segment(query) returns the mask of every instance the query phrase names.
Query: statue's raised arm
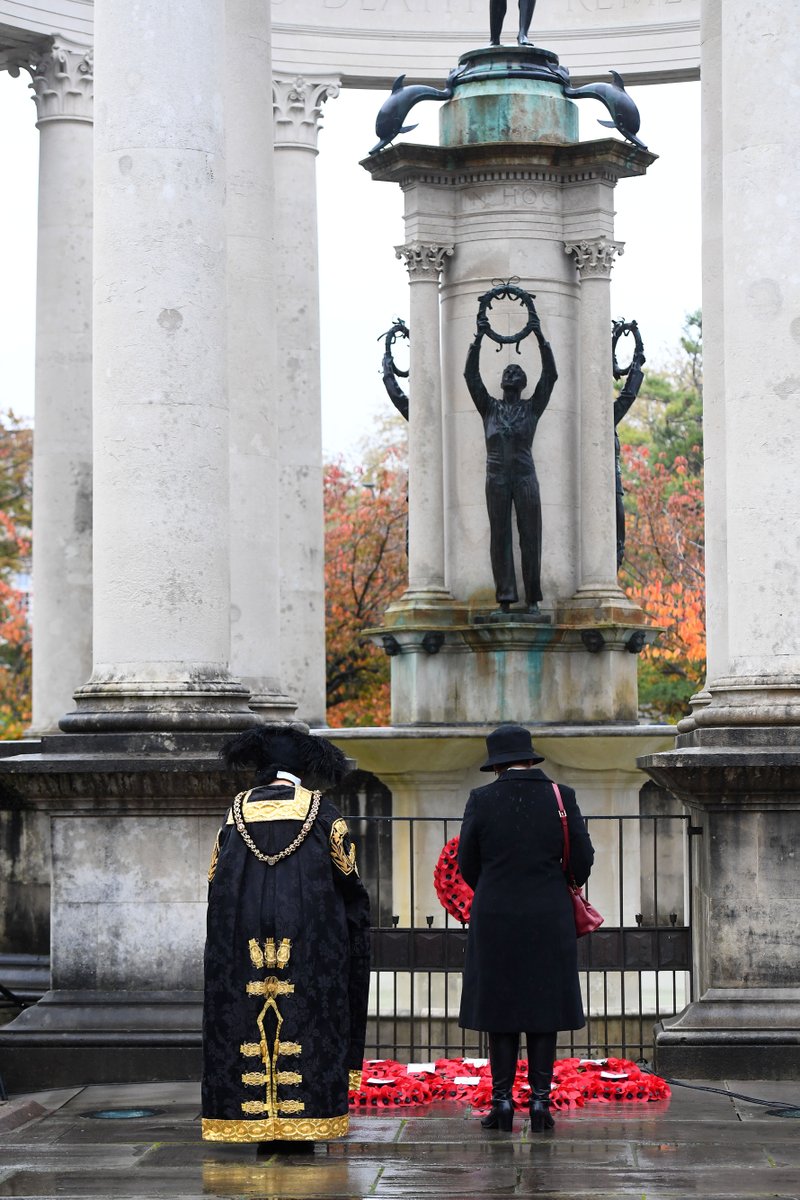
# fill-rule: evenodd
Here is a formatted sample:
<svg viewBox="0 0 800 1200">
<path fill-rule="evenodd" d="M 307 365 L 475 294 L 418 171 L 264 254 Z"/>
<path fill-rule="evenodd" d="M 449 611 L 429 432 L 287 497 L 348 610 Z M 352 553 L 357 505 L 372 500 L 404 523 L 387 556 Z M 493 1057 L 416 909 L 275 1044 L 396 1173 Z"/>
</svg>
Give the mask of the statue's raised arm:
<svg viewBox="0 0 800 1200">
<path fill-rule="evenodd" d="M 558 378 L 558 374 L 552 349 L 549 342 L 543 336 L 540 323 L 537 318 L 533 331 L 538 343 L 542 368 L 539 380 L 531 399 L 531 404 L 535 415 L 538 419 L 544 413 Z"/>
<path fill-rule="evenodd" d="M 480 352 L 483 339 L 488 331 L 490 323 L 484 312 L 480 311 L 477 320 L 476 335 L 469 349 L 466 362 L 464 376 L 472 399 L 479 413 L 483 418 L 487 415 L 492 398 L 488 392 L 480 374 Z"/>
</svg>

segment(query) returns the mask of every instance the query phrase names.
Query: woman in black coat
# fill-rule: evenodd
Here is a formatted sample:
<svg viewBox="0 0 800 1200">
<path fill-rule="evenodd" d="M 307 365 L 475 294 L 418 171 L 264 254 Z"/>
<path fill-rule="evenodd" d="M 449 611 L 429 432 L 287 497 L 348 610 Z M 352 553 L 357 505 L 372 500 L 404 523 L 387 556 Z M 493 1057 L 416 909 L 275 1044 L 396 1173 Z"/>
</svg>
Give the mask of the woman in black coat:
<svg viewBox="0 0 800 1200">
<path fill-rule="evenodd" d="M 517 1065 L 520 1032 L 526 1032 L 531 1090 L 531 1128 L 536 1131 L 554 1126 L 548 1105 L 558 1031 L 582 1028 L 585 1024 L 577 967 L 577 943 L 572 903 L 561 862 L 563 850 L 562 823 L 553 784 L 535 764 L 544 761 L 533 749 L 529 732 L 519 725 L 503 725 L 487 738 L 488 757 L 480 770 L 496 772 L 496 782 L 470 792 L 461 828 L 458 857 L 461 874 L 474 891 L 468 935 L 459 1026 L 488 1032 L 493 1086 L 492 1112 L 483 1120 L 484 1127 L 511 1130 L 513 1115 L 512 1089 Z M 580 885 L 588 879 L 594 853 L 572 788 L 560 787 L 570 835 L 570 872 Z"/>
</svg>

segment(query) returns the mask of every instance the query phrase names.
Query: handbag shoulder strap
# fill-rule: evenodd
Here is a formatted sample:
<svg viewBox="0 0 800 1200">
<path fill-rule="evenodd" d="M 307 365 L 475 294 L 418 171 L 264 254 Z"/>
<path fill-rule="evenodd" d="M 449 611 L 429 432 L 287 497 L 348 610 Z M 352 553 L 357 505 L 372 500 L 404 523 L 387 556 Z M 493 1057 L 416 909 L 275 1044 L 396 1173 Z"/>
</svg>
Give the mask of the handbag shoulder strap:
<svg viewBox="0 0 800 1200">
<path fill-rule="evenodd" d="M 559 787 L 556 783 L 551 781 L 552 786 L 555 794 L 558 806 L 562 829 L 563 843 L 562 866 L 565 876 L 569 877 L 570 843 L 567 816 L 563 803 Z"/>
</svg>

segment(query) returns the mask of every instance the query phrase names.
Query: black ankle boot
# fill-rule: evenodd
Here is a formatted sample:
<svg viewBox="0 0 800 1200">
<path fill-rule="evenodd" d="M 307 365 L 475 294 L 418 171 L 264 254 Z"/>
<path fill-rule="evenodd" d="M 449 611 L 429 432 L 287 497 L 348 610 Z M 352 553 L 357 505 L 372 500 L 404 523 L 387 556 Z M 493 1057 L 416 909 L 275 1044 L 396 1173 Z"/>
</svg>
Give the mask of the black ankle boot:
<svg viewBox="0 0 800 1200">
<path fill-rule="evenodd" d="M 513 1126 L 514 1104 L 510 1097 L 492 1099 L 492 1108 L 489 1114 L 481 1119 L 481 1126 L 486 1129 L 498 1129 L 505 1132 L 510 1132 Z"/>
<path fill-rule="evenodd" d="M 550 1111 L 549 1093 L 547 1097 L 539 1093 L 533 1093 L 530 1104 L 530 1124 L 531 1132 L 538 1133 L 554 1128 L 554 1121 Z"/>
</svg>

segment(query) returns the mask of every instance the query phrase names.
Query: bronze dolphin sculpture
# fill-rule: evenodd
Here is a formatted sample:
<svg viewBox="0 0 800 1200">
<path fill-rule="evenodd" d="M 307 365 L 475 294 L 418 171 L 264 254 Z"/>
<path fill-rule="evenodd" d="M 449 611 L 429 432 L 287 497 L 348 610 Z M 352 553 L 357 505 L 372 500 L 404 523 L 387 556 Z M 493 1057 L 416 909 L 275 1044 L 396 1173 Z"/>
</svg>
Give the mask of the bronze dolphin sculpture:
<svg viewBox="0 0 800 1200">
<path fill-rule="evenodd" d="M 457 72 L 453 70 L 448 76 L 445 88 L 438 89 L 425 85 L 415 85 L 403 86 L 405 74 L 398 77 L 395 81 L 390 95 L 381 107 L 376 119 L 375 131 L 380 140 L 368 153 L 374 155 L 387 146 L 399 135 L 416 129 L 416 124 L 403 125 L 412 107 L 422 100 L 447 100 L 453 96 L 453 80 Z"/>
<path fill-rule="evenodd" d="M 564 95 L 569 98 L 580 98 L 589 97 L 597 99 L 607 108 L 612 118 L 610 121 L 600 120 L 597 122 L 605 127 L 616 128 L 629 142 L 646 151 L 647 147 L 636 135 L 640 127 L 640 115 L 637 105 L 625 90 L 624 81 L 618 72 L 613 70 L 609 72 L 614 83 L 595 82 L 578 88 L 564 86 Z"/>
</svg>

